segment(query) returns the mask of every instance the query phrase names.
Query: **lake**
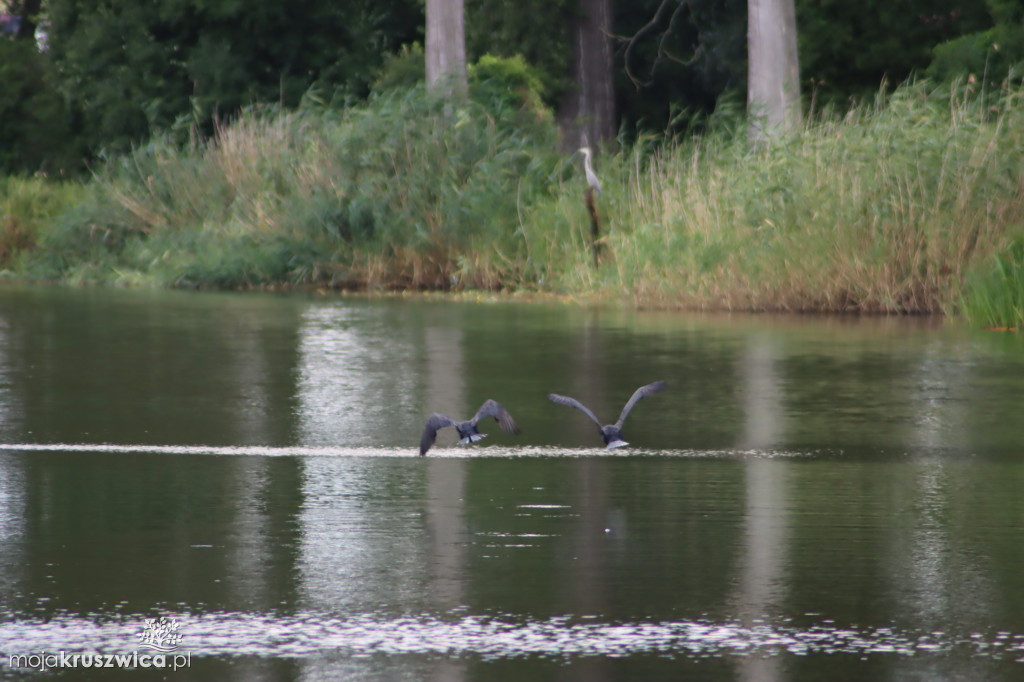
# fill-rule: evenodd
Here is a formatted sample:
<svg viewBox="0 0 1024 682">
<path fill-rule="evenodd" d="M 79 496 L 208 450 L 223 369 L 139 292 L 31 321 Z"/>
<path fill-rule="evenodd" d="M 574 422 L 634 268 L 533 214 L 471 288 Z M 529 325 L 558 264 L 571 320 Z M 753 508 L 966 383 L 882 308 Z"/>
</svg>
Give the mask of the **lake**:
<svg viewBox="0 0 1024 682">
<path fill-rule="evenodd" d="M 595 309 L 573 303 L 18 287 L 0 288 L 0 677 L 73 679 L 266 680 L 1016 680 L 1024 673 L 1024 344 L 1019 334 L 963 329 L 942 319 L 713 315 Z M 505 434 L 491 418 L 480 423 L 485 440 L 461 447 L 448 427 L 425 457 L 418 456 L 419 435 L 432 411 L 466 420 L 488 397 L 503 403 L 521 427 L 520 435 Z M 584 413 L 547 400 L 549 391 L 576 397 L 610 423 L 637 386 L 660 379 L 669 386 L 637 404 L 622 429 L 630 447 L 608 450 Z"/>
</svg>

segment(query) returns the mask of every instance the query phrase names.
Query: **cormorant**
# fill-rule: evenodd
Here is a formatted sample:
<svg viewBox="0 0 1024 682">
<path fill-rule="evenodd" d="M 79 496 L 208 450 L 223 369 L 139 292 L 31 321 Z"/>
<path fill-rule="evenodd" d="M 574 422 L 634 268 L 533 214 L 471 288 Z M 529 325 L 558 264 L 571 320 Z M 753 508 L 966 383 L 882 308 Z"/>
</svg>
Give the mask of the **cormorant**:
<svg viewBox="0 0 1024 682">
<path fill-rule="evenodd" d="M 602 425 L 592 411 L 578 401 L 573 398 L 552 393 L 548 393 L 548 398 L 553 402 L 578 409 L 588 416 L 598 427 L 608 449 L 622 447 L 629 444 L 623 439 L 621 428 L 627 416 L 636 403 L 641 399 L 659 392 L 665 388 L 667 382 L 660 380 L 637 388 L 623 408 L 618 419 L 614 424 Z"/>
<path fill-rule="evenodd" d="M 520 434 L 520 429 L 510 414 L 499 403 L 492 399 L 488 399 L 482 405 L 472 419 L 464 421 L 456 421 L 444 414 L 434 413 L 428 419 L 421 438 L 420 449 L 420 455 L 423 456 L 435 442 L 437 431 L 448 426 L 455 426 L 460 436 L 459 444 L 475 443 L 488 435 L 477 432 L 477 422 L 488 417 L 493 417 L 504 431 L 511 434 Z"/>
</svg>

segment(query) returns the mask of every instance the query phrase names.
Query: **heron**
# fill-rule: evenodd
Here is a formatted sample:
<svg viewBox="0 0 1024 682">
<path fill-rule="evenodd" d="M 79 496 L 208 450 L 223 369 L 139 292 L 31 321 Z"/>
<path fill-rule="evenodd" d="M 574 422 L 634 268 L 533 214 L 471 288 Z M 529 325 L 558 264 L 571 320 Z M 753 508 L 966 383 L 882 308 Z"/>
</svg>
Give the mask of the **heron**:
<svg viewBox="0 0 1024 682">
<path fill-rule="evenodd" d="M 587 181 L 589 186 L 599 194 L 602 194 L 602 189 L 601 184 L 596 174 L 593 169 L 591 161 L 591 152 L 590 148 L 585 146 L 580 148 L 578 151 L 584 155 L 584 168 Z"/>
<path fill-rule="evenodd" d="M 553 393 L 548 393 L 548 398 L 553 402 L 578 409 L 588 416 L 597 425 L 608 450 L 629 445 L 623 438 L 621 429 L 626 418 L 637 402 L 643 398 L 661 392 L 666 386 L 666 381 L 660 380 L 637 388 L 623 408 L 618 419 L 614 424 L 602 425 L 593 412 L 574 398 Z"/>
<path fill-rule="evenodd" d="M 492 399 L 487 399 L 471 419 L 464 421 L 456 421 L 444 414 L 434 413 L 429 417 L 422 435 L 420 445 L 420 455 L 423 456 L 435 442 L 437 431 L 445 427 L 454 426 L 460 437 L 458 444 L 474 443 L 484 438 L 488 434 L 480 434 L 477 428 L 478 421 L 492 416 L 504 431 L 510 434 L 519 434 L 520 430 L 510 413 L 500 404 Z"/>
</svg>

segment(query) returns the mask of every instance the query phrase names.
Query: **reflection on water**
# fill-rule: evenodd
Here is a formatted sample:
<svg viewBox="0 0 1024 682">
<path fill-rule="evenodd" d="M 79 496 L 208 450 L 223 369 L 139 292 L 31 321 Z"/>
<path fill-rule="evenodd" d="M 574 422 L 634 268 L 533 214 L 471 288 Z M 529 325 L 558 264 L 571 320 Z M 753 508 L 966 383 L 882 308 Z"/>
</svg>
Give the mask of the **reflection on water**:
<svg viewBox="0 0 1024 682">
<path fill-rule="evenodd" d="M 419 353 L 411 338 L 413 331 L 400 325 L 397 330 L 381 317 L 363 309 L 337 305 L 311 307 L 304 312 L 299 328 L 299 373 L 297 400 L 299 407 L 300 443 L 312 445 L 368 445 L 380 442 L 382 426 L 388 425 L 414 410 Z"/>
<path fill-rule="evenodd" d="M 12 463 L 6 463 L 0 457 L 0 594 L 12 594 L 24 580 L 23 572 L 27 565 L 21 552 L 26 540 L 26 480 L 20 467 Z"/>
<path fill-rule="evenodd" d="M 802 656 L 813 654 L 891 655 L 895 658 L 950 654 L 1024 662 L 1024 635 L 1004 632 L 971 633 L 962 637 L 939 631 L 908 631 L 890 627 L 867 628 L 841 627 L 827 621 L 805 626 L 756 619 L 753 623 L 696 621 L 605 622 L 594 616 L 560 616 L 538 621 L 514 617 L 449 614 L 443 618 L 427 614 L 385 618 L 373 613 L 340 618 L 317 613 L 279 614 L 209 612 L 200 614 L 164 612 L 161 616 L 178 622 L 182 640 L 181 651 L 201 651 L 204 656 L 240 656 L 311 657 L 326 651 L 348 656 L 435 654 L 456 657 L 471 655 L 487 659 L 534 657 L 570 658 L 600 656 L 620 658 L 641 654 L 671 658 L 750 657 L 763 662 L 784 653 Z M 0 629 L 0 649 L 8 655 L 61 651 L 71 653 L 113 650 L 138 641 L 137 635 L 145 623 L 140 619 L 92 619 L 59 615 L 47 621 L 23 620 Z"/>
<path fill-rule="evenodd" d="M 786 562 L 790 520 L 786 469 L 772 466 L 765 460 L 751 460 L 745 467 L 746 508 L 745 512 L 742 569 L 735 601 L 744 623 L 752 624 L 768 615 L 783 612 L 786 584 Z M 746 417 L 740 443 L 746 448 L 768 450 L 774 447 L 782 434 L 785 418 L 782 406 L 784 398 L 779 379 L 779 352 L 774 341 L 765 335 L 753 334 L 750 338 L 739 366 Z M 750 656 L 740 660 L 738 667 L 739 678 L 753 682 L 769 682 L 782 679 L 780 659 L 776 657 Z"/>
<path fill-rule="evenodd" d="M 174 618 L 196 663 L 192 679 L 658 679 L 681 673 L 708 679 L 787 680 L 849 678 L 1016 679 L 1024 662 L 1024 497 L 1024 426 L 1016 416 L 1024 391 L 1024 341 L 894 320 L 715 317 L 588 311 L 565 306 L 308 299 L 297 297 L 0 290 L 0 652 L 131 651 L 144 618 Z M 427 457 L 418 457 L 419 432 L 431 411 L 466 417 L 491 396 L 510 408 L 524 432 L 515 438 L 486 423 L 487 440 L 464 448 L 446 433 Z M 632 448 L 605 450 L 588 420 L 547 402 L 548 390 L 576 395 L 602 415 L 614 415 L 637 384 L 665 378 L 670 388 L 635 409 L 625 427 Z"/>
</svg>

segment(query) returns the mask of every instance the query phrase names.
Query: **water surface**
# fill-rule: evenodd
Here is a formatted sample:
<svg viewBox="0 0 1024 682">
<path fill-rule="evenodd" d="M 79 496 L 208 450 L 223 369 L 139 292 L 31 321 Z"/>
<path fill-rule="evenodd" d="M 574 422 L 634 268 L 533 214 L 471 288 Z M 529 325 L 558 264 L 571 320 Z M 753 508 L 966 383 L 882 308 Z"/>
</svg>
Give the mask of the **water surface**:
<svg viewBox="0 0 1024 682">
<path fill-rule="evenodd" d="M 270 679 L 628 680 L 1019 679 L 1024 670 L 1024 427 L 1019 415 L 1024 389 L 1024 345 L 1018 336 L 956 329 L 937 320 L 720 316 L 589 310 L 568 304 L 450 302 L 266 295 L 14 288 L 0 291 L 0 676 L 31 677 L 27 657 L 149 654 L 142 637 L 164 618 L 178 636 L 165 662 L 180 669 L 59 669 L 46 674 L 65 678 Z M 459 448 L 445 432 L 425 459 L 418 456 L 419 433 L 430 411 L 466 418 L 489 396 L 503 402 L 523 428 L 517 438 L 488 423 L 483 443 Z M 608 452 L 585 415 L 544 399 L 549 390 L 578 397 L 611 422 L 636 385 L 661 378 L 670 388 L 638 404 L 625 426 L 630 448 Z"/>
</svg>

